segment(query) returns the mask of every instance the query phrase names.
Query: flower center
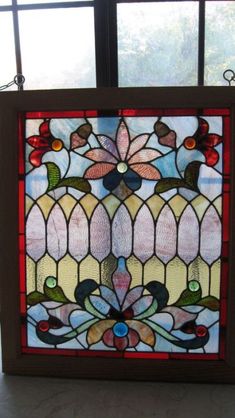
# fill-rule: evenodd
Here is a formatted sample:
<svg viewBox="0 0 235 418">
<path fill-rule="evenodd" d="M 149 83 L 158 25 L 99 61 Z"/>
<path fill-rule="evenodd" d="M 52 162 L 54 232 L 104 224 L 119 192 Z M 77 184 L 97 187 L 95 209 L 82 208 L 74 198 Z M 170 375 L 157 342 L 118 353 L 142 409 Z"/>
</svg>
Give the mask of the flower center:
<svg viewBox="0 0 235 418">
<path fill-rule="evenodd" d="M 128 169 L 128 165 L 124 162 L 119 162 L 117 165 L 117 169 L 119 173 L 125 173 Z"/>
<path fill-rule="evenodd" d="M 51 145 L 53 151 L 59 151 L 63 148 L 63 144 L 61 140 L 60 139 L 57 139 L 53 140 L 53 141 Z"/>
<path fill-rule="evenodd" d="M 196 146 L 196 140 L 192 137 L 187 137 L 184 141 L 184 145 L 186 149 L 190 150 L 195 148 Z"/>
<path fill-rule="evenodd" d="M 123 322 L 117 322 L 113 327 L 113 332 L 116 337 L 125 337 L 128 333 L 128 326 Z"/>
</svg>

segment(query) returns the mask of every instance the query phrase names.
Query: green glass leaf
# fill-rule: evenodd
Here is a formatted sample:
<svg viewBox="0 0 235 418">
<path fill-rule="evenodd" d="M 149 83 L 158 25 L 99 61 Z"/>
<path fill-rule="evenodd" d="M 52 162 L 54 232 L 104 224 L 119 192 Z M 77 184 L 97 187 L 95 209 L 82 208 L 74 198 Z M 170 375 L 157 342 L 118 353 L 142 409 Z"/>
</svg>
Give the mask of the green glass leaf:
<svg viewBox="0 0 235 418">
<path fill-rule="evenodd" d="M 186 167 L 185 174 L 185 181 L 189 187 L 193 190 L 198 192 L 199 191 L 198 186 L 198 180 L 200 167 L 202 163 L 198 161 L 193 161 Z"/>
<path fill-rule="evenodd" d="M 155 192 L 158 193 L 163 193 L 174 188 L 176 188 L 183 187 L 194 191 L 199 192 L 198 185 L 199 170 L 202 163 L 198 161 L 194 161 L 189 164 L 188 165 L 185 170 L 185 177 L 184 179 L 174 178 L 164 178 L 159 180 L 155 188 Z"/>
<path fill-rule="evenodd" d="M 205 307 L 213 311 L 215 311 L 219 310 L 220 305 L 219 304 L 219 300 L 216 298 L 212 296 L 207 296 L 198 301 L 197 304 L 198 305 Z"/>
<path fill-rule="evenodd" d="M 49 162 L 46 163 L 47 171 L 48 183 L 48 187 L 47 191 L 50 191 L 54 189 L 58 184 L 60 180 L 61 176 L 60 170 L 58 166 L 55 163 Z"/>
<path fill-rule="evenodd" d="M 181 294 L 179 298 L 174 305 L 175 306 L 179 307 L 184 306 L 196 304 L 201 298 L 201 288 L 197 291 L 193 291 L 193 292 L 188 289 L 184 290 Z"/>
<path fill-rule="evenodd" d="M 48 299 L 44 294 L 37 291 L 34 291 L 27 295 L 27 304 L 32 306 L 37 304 L 48 300 Z"/>
<path fill-rule="evenodd" d="M 65 186 L 67 187 L 71 187 L 83 192 L 89 192 L 91 191 L 91 187 L 88 181 L 85 179 L 77 177 L 70 177 L 68 178 L 63 179 L 55 186 L 57 187 L 61 187 Z"/>
<path fill-rule="evenodd" d="M 183 179 L 171 178 L 166 178 L 159 180 L 155 188 L 155 192 L 158 193 L 163 193 L 174 188 L 183 187 L 184 187 L 188 188 Z"/>
<path fill-rule="evenodd" d="M 63 302 L 68 303 L 69 301 L 65 295 L 61 287 L 59 286 L 53 287 L 55 288 L 49 288 L 45 283 L 44 288 L 44 292 L 47 298 L 50 300 L 57 302 Z"/>
</svg>

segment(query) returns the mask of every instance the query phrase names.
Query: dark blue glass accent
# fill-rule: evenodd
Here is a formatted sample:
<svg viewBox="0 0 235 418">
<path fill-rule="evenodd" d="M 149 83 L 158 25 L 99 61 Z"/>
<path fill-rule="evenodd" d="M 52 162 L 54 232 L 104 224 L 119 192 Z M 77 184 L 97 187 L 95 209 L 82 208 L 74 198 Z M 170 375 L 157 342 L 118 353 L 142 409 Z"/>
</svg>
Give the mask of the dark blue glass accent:
<svg viewBox="0 0 235 418">
<path fill-rule="evenodd" d="M 136 173 L 132 170 L 130 169 L 129 168 L 127 172 L 123 174 L 123 179 L 125 183 L 128 188 L 134 191 L 139 189 L 141 187 L 142 181 L 141 177 Z"/>
<path fill-rule="evenodd" d="M 103 184 L 106 189 L 111 191 L 115 189 L 120 183 L 122 179 L 123 175 L 116 170 L 118 169 L 115 169 L 113 170 L 105 176 L 103 180 Z"/>
<path fill-rule="evenodd" d="M 125 337 L 128 333 L 129 328 L 128 327 L 126 324 L 127 323 L 121 322 L 117 322 L 113 327 L 113 332 L 116 337 Z"/>
</svg>

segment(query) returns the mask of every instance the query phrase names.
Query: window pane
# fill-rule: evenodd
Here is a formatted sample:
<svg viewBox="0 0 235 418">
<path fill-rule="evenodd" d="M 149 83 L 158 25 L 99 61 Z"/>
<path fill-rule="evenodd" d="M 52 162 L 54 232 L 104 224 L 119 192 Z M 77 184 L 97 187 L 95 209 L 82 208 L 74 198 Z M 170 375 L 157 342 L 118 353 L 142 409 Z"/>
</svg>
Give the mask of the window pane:
<svg viewBox="0 0 235 418">
<path fill-rule="evenodd" d="M 94 36 L 93 8 L 62 9 L 29 11 L 23 11 L 19 12 L 23 73 L 26 79 L 25 88 L 30 89 L 58 88 L 95 87 L 95 59 Z"/>
<path fill-rule="evenodd" d="M 0 85 L 6 84 L 13 79 L 16 73 L 15 53 L 14 44 L 13 27 L 12 14 L 9 12 L 2 12 L 0 15 L 0 39 L 5 41 L 0 43 L 0 54 L 1 58 L 0 73 Z M 11 87 L 14 88 L 16 87 Z"/>
<path fill-rule="evenodd" d="M 17 3 L 20 4 L 34 4 L 51 3 L 64 2 L 64 3 L 72 1 L 78 1 L 76 2 L 83 1 L 93 1 L 91 0 L 17 0 Z"/>
<path fill-rule="evenodd" d="M 223 73 L 227 68 L 235 69 L 235 63 L 235 3 L 230 1 L 219 2 L 211 1 L 206 3 L 206 38 L 205 61 L 205 85 L 221 85 L 226 84 L 223 78 Z"/>
<path fill-rule="evenodd" d="M 12 1 L 11 3 L 11 0 L 0 0 L 0 6 L 11 5 Z"/>
<path fill-rule="evenodd" d="M 171 3 L 158 3 L 156 4 L 150 3 L 118 4 L 118 48 L 119 70 L 119 86 L 142 86 L 193 85 L 197 84 L 197 62 L 198 46 L 197 42 L 198 30 L 198 4 L 193 2 L 183 2 Z"/>
</svg>

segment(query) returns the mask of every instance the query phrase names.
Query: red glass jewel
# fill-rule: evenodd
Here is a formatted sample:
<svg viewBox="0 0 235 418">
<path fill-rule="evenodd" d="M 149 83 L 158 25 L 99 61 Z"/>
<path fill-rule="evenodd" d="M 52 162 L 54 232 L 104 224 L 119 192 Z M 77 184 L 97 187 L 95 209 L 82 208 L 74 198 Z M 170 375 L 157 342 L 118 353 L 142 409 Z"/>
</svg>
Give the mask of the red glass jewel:
<svg viewBox="0 0 235 418">
<path fill-rule="evenodd" d="M 38 329 L 42 332 L 46 332 L 50 329 L 49 322 L 44 320 L 43 320 L 39 322 L 38 325 Z"/>
<path fill-rule="evenodd" d="M 196 335 L 199 337 L 204 337 L 207 333 L 208 332 L 207 328 L 203 325 L 198 325 L 195 330 Z"/>
</svg>

